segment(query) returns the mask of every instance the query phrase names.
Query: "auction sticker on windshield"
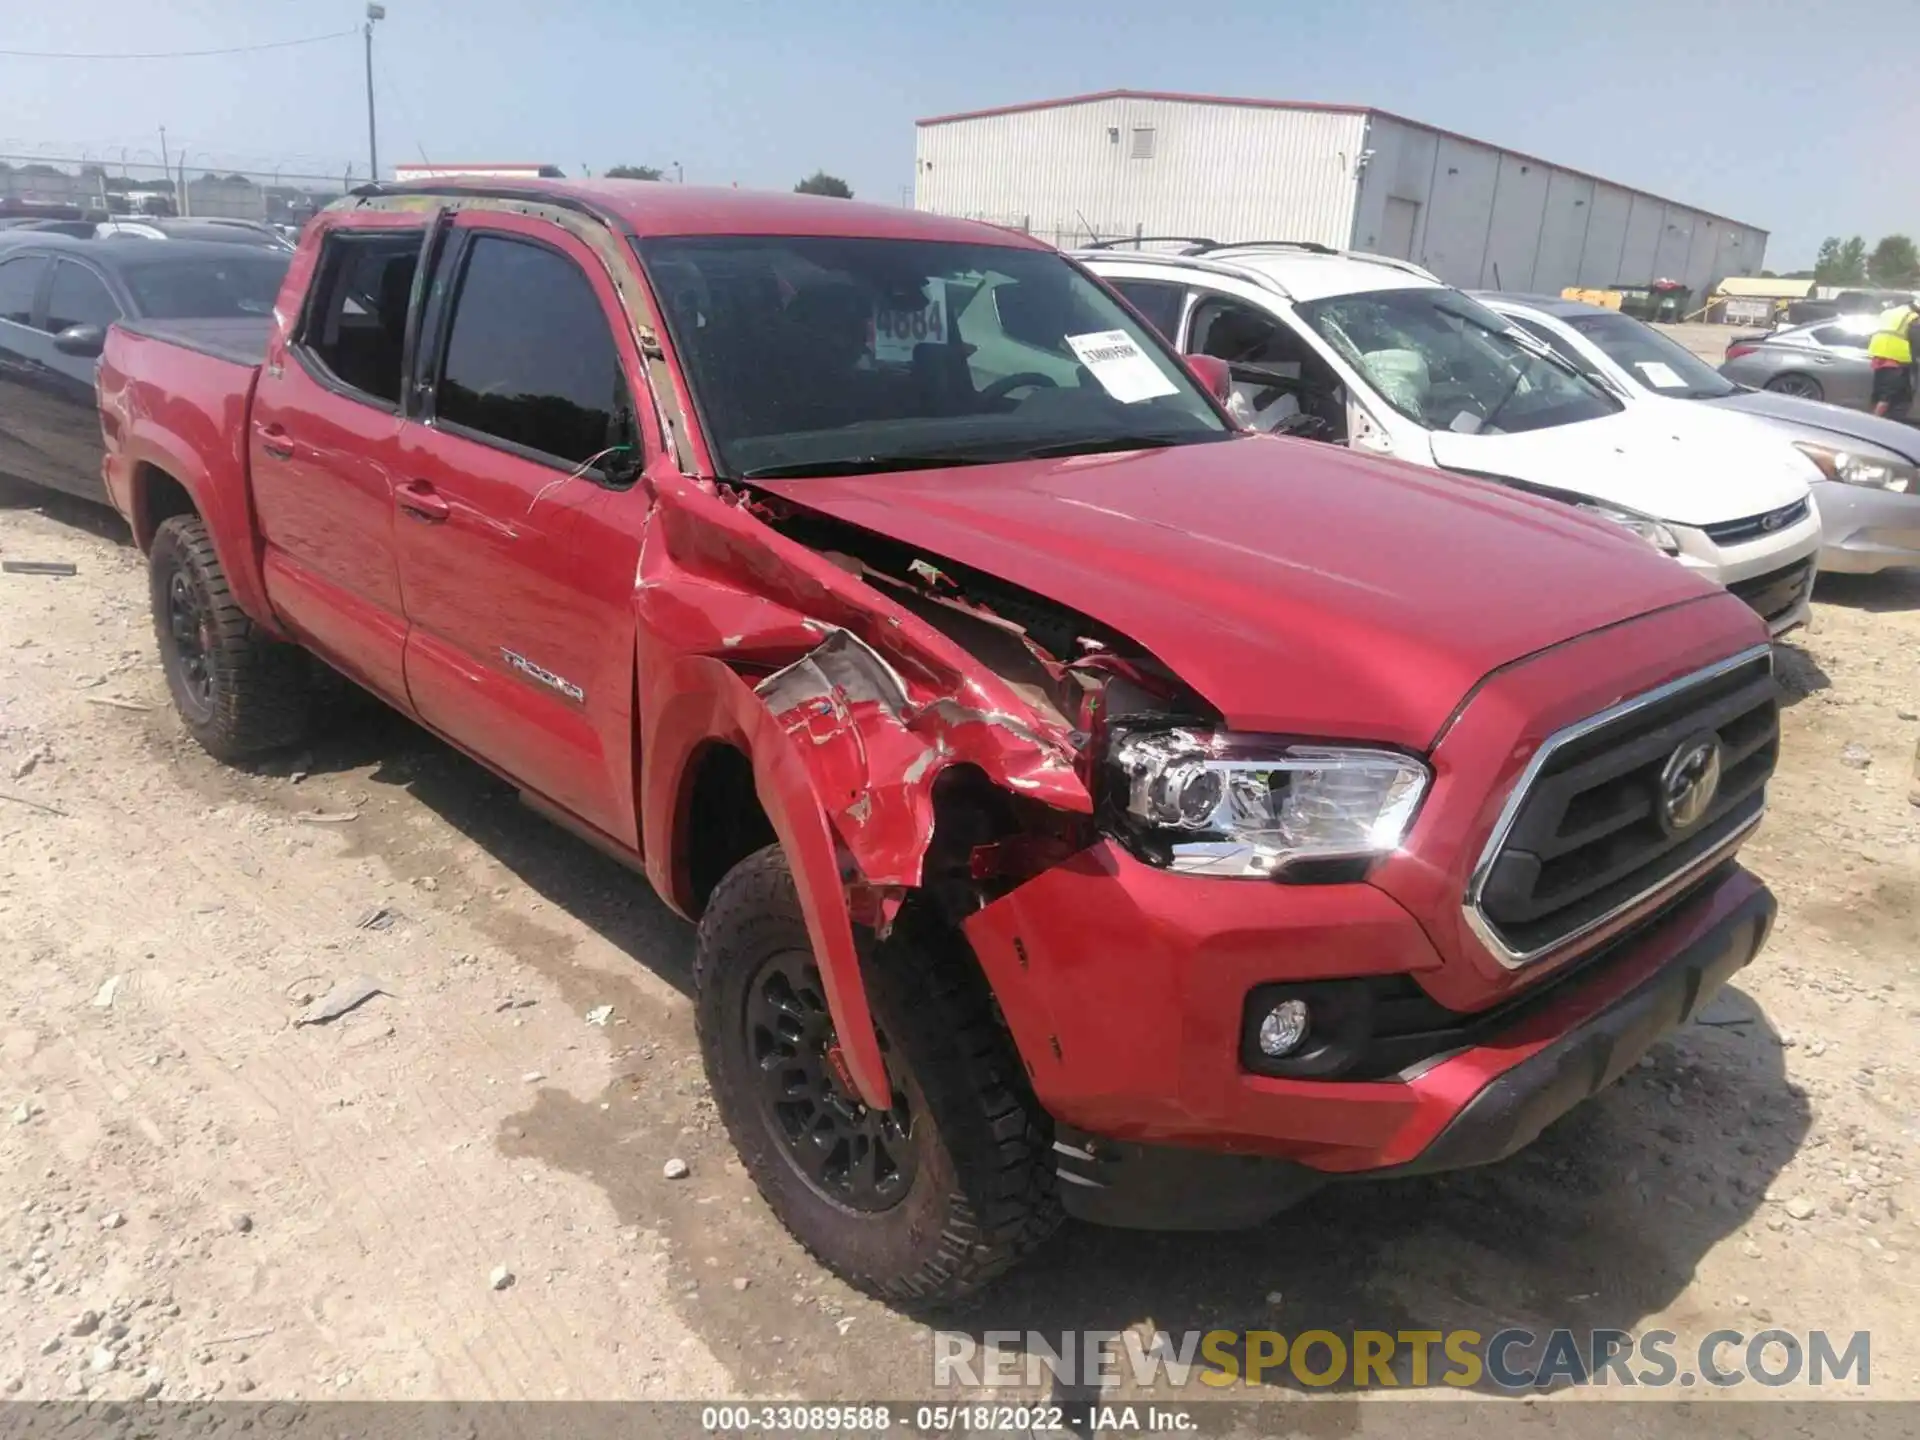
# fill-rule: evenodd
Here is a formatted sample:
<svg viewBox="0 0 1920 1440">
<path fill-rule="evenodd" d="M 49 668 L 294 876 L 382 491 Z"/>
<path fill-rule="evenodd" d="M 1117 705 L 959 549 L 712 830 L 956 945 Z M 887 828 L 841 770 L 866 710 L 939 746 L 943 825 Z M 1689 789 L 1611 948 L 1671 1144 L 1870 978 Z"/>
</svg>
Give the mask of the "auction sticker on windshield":
<svg viewBox="0 0 1920 1440">
<path fill-rule="evenodd" d="M 1177 393 L 1176 387 L 1130 336 L 1123 330 L 1065 336 L 1066 343 L 1104 389 L 1116 400 L 1128 404 Z"/>
<path fill-rule="evenodd" d="M 944 280 L 936 278 L 927 283 L 927 305 L 917 309 L 877 309 L 874 321 L 874 359 L 883 364 L 911 364 L 915 347 L 920 344 L 945 344 L 947 337 L 946 289 Z"/>
<path fill-rule="evenodd" d="M 1653 361 L 1640 361 L 1635 363 L 1648 385 L 1661 389 L 1680 389 L 1687 388 L 1687 382 L 1675 371 L 1663 362 Z"/>
</svg>

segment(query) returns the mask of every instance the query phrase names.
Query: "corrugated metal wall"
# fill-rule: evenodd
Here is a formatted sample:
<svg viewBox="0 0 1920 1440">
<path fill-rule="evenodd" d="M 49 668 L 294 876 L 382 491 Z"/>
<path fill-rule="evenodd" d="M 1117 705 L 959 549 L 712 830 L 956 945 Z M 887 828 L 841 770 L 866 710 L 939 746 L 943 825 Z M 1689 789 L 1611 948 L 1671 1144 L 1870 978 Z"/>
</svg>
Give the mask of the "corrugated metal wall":
<svg viewBox="0 0 1920 1440">
<path fill-rule="evenodd" d="M 1201 235 L 1221 239 L 1301 239 L 1338 246 L 1350 244 L 1356 166 L 1366 123 L 1363 114 L 1226 105 L 1132 97 L 1115 97 L 917 126 L 915 204 L 920 210 L 1022 226 L 1045 240 L 1064 245 L 1137 234 Z"/>
<path fill-rule="evenodd" d="M 1720 278 L 1759 271 L 1767 234 L 1498 148 L 1378 114 L 1117 95 L 917 126 L 915 204 L 920 209 L 1014 225 L 1062 246 L 1144 234 L 1199 235 L 1223 239 L 1298 239 L 1405 256 L 1461 287 L 1556 293 L 1563 289 L 1680 278 L 1701 299 Z"/>
<path fill-rule="evenodd" d="M 1667 278 L 1683 280 L 1700 299 L 1724 275 L 1757 273 L 1764 255 L 1766 233 L 1482 144 L 1378 115 L 1369 124 L 1365 149 L 1371 152 L 1361 178 L 1351 244 L 1356 248 L 1396 251 L 1389 214 L 1417 206 L 1411 258 L 1461 287 L 1556 293 L 1568 286 L 1602 287 Z"/>
</svg>

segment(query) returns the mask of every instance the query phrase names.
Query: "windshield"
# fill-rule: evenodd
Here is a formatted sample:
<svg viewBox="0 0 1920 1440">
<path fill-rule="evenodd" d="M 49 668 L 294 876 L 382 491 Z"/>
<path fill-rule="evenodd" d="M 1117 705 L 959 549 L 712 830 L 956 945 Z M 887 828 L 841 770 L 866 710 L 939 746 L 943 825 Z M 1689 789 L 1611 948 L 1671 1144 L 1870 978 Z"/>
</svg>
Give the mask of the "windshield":
<svg viewBox="0 0 1920 1440">
<path fill-rule="evenodd" d="M 1180 364 L 1106 292 L 1053 252 L 964 243 L 839 237 L 654 237 L 637 243 L 723 471 L 735 477 L 852 473 L 1208 441 L 1234 435 Z"/>
<path fill-rule="evenodd" d="M 126 267 L 125 280 L 141 317 L 152 319 L 223 318 L 270 315 L 291 259 L 291 254 L 234 248 L 232 255 L 215 258 L 196 256 L 157 260 Z"/>
<path fill-rule="evenodd" d="M 1468 433 L 1515 433 L 1588 420 L 1615 413 L 1621 406 L 1596 386 L 1518 338 L 1503 319 L 1461 293 L 1443 288 L 1410 288 L 1346 295 L 1303 304 L 1297 310 L 1310 326 L 1368 380 L 1388 405 L 1428 429 Z"/>
<path fill-rule="evenodd" d="M 1638 385 L 1674 398 L 1709 399 L 1733 394 L 1739 388 L 1671 338 L 1630 317 L 1613 313 L 1564 316 L 1560 318 L 1629 374 Z"/>
</svg>

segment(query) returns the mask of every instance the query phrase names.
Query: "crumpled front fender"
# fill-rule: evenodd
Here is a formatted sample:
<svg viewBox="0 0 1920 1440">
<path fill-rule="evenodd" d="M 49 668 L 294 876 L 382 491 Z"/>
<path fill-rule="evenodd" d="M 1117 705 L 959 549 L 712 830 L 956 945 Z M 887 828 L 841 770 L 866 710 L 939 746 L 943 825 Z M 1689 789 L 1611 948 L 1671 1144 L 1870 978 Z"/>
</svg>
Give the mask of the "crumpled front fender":
<svg viewBox="0 0 1920 1440">
<path fill-rule="evenodd" d="M 691 655 L 676 662 L 663 688 L 671 696 L 655 719 L 644 785 L 649 792 L 642 812 L 663 828 L 676 809 L 672 796 L 651 791 L 680 784 L 697 749 L 714 742 L 731 743 L 750 758 L 758 799 L 788 860 L 844 1057 L 863 1102 L 882 1109 L 891 1105 L 891 1090 L 871 1015 L 832 829 L 796 740 L 790 736 L 762 698 L 721 660 Z M 650 876 L 662 894 L 674 894 L 671 874 L 652 873 L 673 855 L 670 834 L 648 835 L 646 848 Z"/>
</svg>

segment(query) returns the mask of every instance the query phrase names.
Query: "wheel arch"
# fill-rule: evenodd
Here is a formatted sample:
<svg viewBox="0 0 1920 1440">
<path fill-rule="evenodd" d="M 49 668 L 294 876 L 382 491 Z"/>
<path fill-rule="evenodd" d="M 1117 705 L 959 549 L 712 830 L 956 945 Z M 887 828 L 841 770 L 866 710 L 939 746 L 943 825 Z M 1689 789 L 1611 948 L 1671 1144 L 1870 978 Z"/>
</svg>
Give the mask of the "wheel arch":
<svg viewBox="0 0 1920 1440">
<path fill-rule="evenodd" d="M 884 1107 L 891 1090 L 874 1026 L 832 827 L 797 747 L 758 695 L 727 664 L 708 656 L 683 656 L 645 688 L 658 701 L 643 720 L 652 736 L 641 781 L 641 822 L 647 871 L 657 890 L 682 914 L 695 915 L 705 899 L 696 892 L 688 838 L 699 818 L 693 807 L 702 779 L 739 763 L 722 757 L 728 749 L 743 757 L 750 769 L 756 805 L 787 857 L 849 1070 L 866 1104 Z"/>
</svg>

